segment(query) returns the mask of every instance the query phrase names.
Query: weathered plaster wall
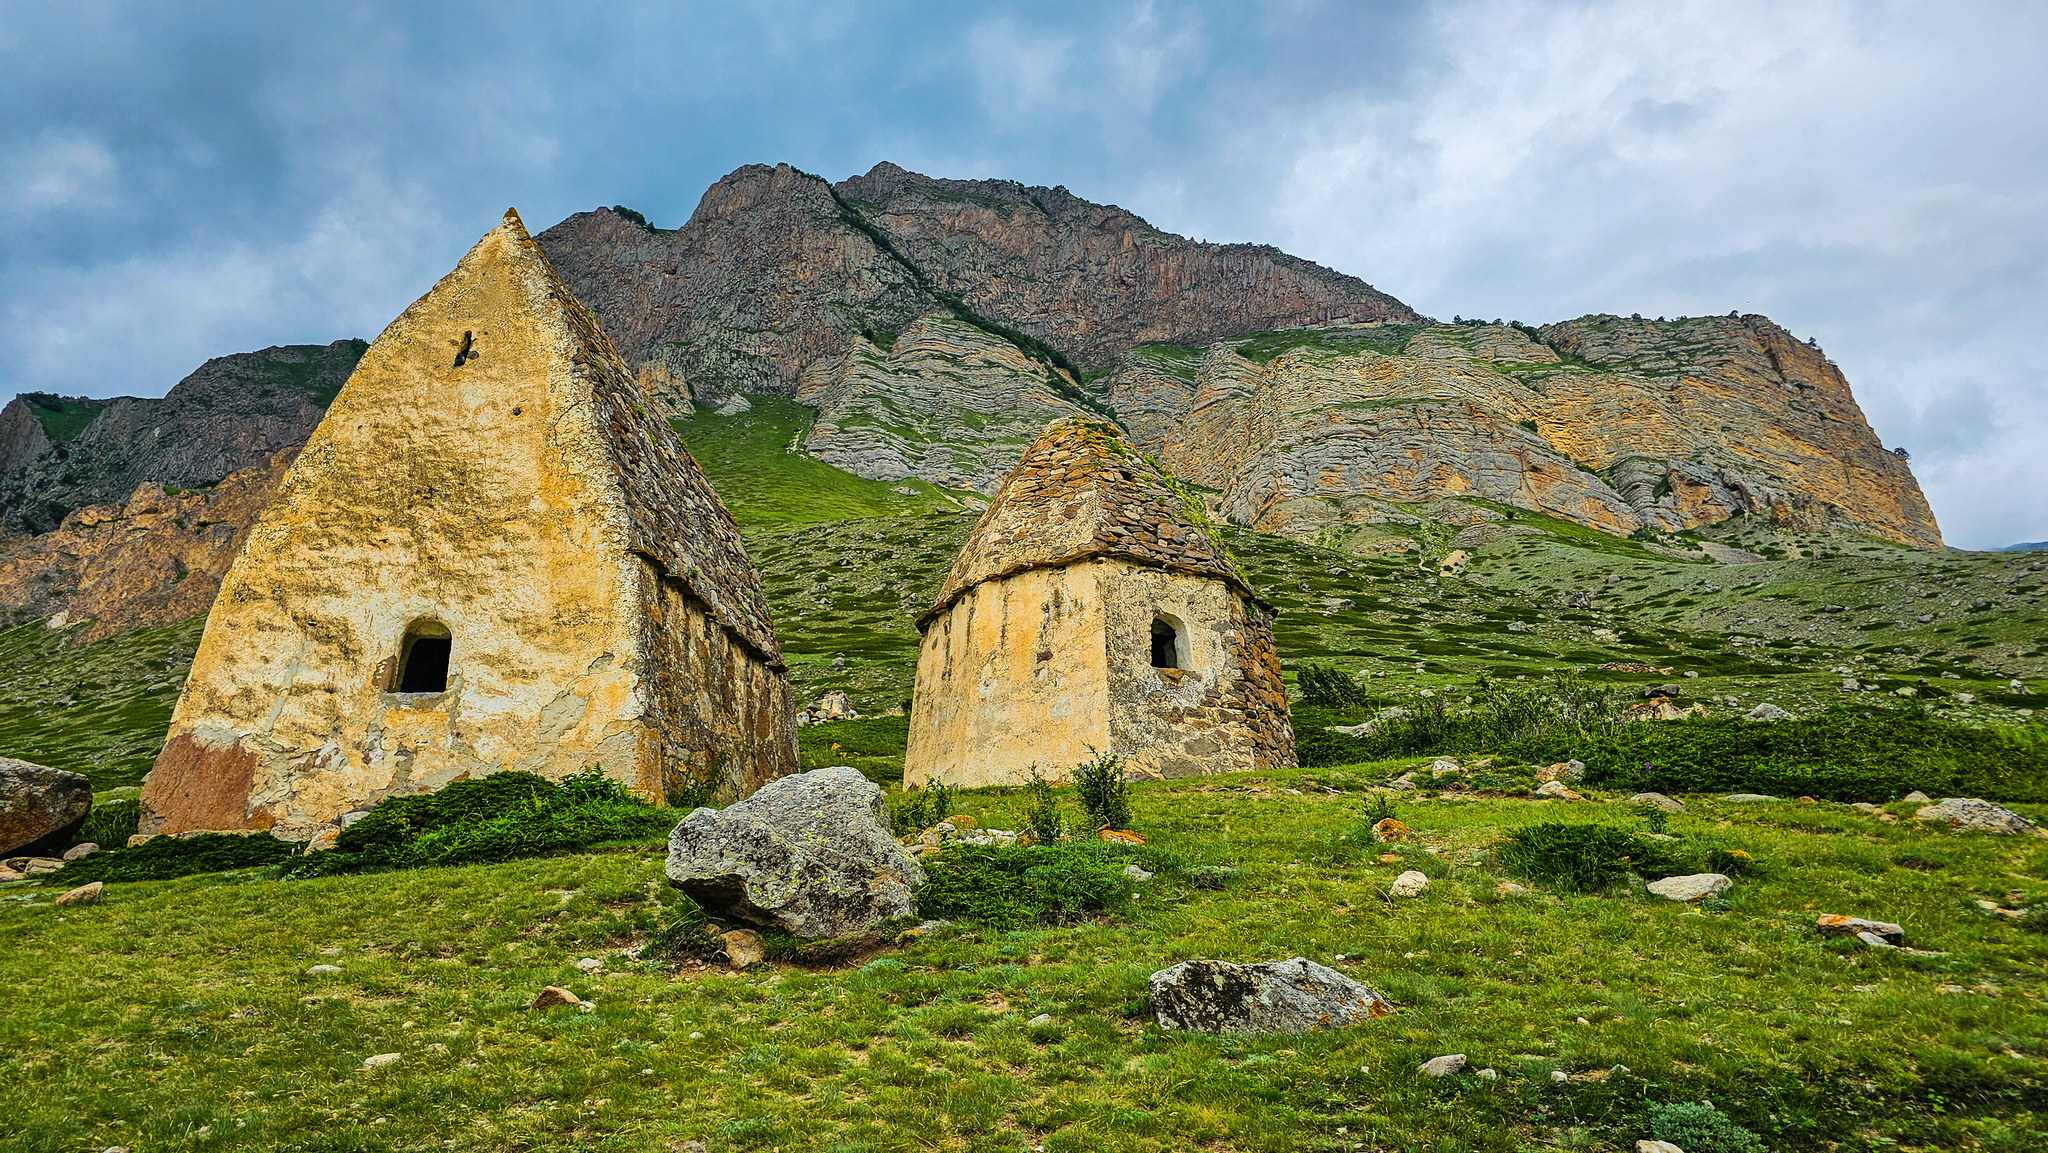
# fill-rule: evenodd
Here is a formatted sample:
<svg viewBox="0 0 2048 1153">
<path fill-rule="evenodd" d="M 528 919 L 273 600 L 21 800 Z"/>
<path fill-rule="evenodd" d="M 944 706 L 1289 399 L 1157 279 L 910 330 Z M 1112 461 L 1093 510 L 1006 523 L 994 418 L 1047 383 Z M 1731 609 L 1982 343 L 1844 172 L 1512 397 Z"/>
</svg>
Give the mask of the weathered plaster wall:
<svg viewBox="0 0 2048 1153">
<path fill-rule="evenodd" d="M 639 468 L 669 468 L 674 484 L 695 467 L 660 427 L 619 430 L 620 422 L 656 422 L 626 395 L 632 385 L 607 341 L 562 289 L 514 216 L 383 332 L 329 409 L 223 582 L 161 758 L 144 787 L 145 832 L 259 827 L 302 838 L 387 795 L 421 792 L 504 768 L 560 777 L 588 765 L 657 798 L 666 762 L 713 756 L 706 743 L 755 737 L 775 747 L 729 754 L 741 782 L 795 767 L 793 715 L 768 624 L 735 531 L 693 542 L 660 535 L 659 515 L 726 518 L 708 492 L 649 496 L 635 488 L 619 446 L 647 440 Z M 423 618 L 443 623 L 453 637 L 447 692 L 421 695 L 387 692 L 407 625 Z M 740 632 L 712 620 L 683 578 L 711 583 Z M 758 700 L 781 712 L 743 722 L 714 714 Z"/>
<path fill-rule="evenodd" d="M 1097 751 L 1118 753 L 1135 776 L 1172 777 L 1294 766 L 1292 739 L 1267 610 L 1251 605 L 1220 579 L 1104 557 L 1060 567 L 1031 569 L 976 585 L 930 622 L 921 650 L 906 764 L 907 785 L 936 780 L 964 787 L 1022 784 L 1034 764 L 1048 779 L 1062 780 Z M 1184 639 L 1182 669 L 1151 667 L 1151 623 L 1161 612 L 1174 618 Z"/>
<path fill-rule="evenodd" d="M 905 779 L 913 787 L 934 780 L 963 787 L 1022 784 L 1034 764 L 1048 779 L 1062 779 L 1073 764 L 1091 759 L 1090 746 L 1107 751 L 1111 741 L 1103 602 L 1097 584 L 1099 565 L 1085 563 L 1063 567 L 1031 569 L 971 588 L 930 624 L 923 638 L 911 715 Z"/>
<path fill-rule="evenodd" d="M 1290 767 L 1295 764 L 1284 689 L 1267 611 L 1247 603 L 1222 580 L 1107 559 L 1095 563 L 1105 605 L 1113 746 L 1133 774 L 1168 778 Z M 1151 666 L 1151 625 L 1160 614 L 1170 615 L 1181 630 L 1185 652 L 1180 669 L 1159 669 Z"/>
</svg>

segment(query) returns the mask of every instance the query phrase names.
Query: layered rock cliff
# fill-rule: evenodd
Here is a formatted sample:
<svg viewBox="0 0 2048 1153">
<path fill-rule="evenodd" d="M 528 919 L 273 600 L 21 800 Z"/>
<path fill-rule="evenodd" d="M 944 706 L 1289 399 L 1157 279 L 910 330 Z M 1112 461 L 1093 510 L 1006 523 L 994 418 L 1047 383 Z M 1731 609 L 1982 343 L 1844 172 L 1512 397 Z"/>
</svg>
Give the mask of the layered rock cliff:
<svg viewBox="0 0 2048 1153">
<path fill-rule="evenodd" d="M 177 622 L 208 611 L 227 570 L 298 450 L 284 450 L 260 466 L 236 471 L 209 489 L 172 492 L 153 482 L 142 482 L 124 501 L 86 506 L 68 514 L 58 529 L 43 534 L 0 537 L 0 624 L 52 616 L 66 624 L 91 623 L 76 638 L 89 641 L 133 629 Z"/>
<path fill-rule="evenodd" d="M 1939 529 L 1905 461 L 1881 448 L 1840 373 L 1824 356 L 1761 316 L 1694 318 L 1666 322 L 1595 316 L 1532 330 L 1493 325 L 1378 326 L 1267 334 L 1214 344 L 1190 373 L 1185 358 L 1142 349 L 1127 355 L 1108 381 L 1114 405 L 1131 416 L 1134 437 L 1179 476 L 1221 490 L 1224 514 L 1254 528 L 1346 547 L 1402 547 L 1369 527 L 1458 515 L 1414 507 L 1449 497 L 1519 506 L 1612 532 L 1684 529 L 1741 513 L 1766 515 L 1793 528 L 1842 527 L 1924 547 L 1940 547 Z"/>
<path fill-rule="evenodd" d="M 655 230 L 607 208 L 574 215 L 537 237 L 551 262 L 657 390 L 707 399 L 737 392 L 793 395 L 802 373 L 821 357 L 842 355 L 860 335 L 885 345 L 912 320 L 931 313 L 986 319 L 1086 368 L 1106 366 L 1131 345 L 1156 340 L 1199 343 L 1250 330 L 1345 320 L 1419 320 L 1414 311 L 1357 279 L 1261 246 L 1206 244 L 1160 231 L 1123 209 L 1089 203 L 1067 192 L 1002 181 L 936 181 L 886 163 L 835 186 L 785 165 L 743 167 L 711 186 L 681 229 Z"/>
<path fill-rule="evenodd" d="M 883 480 L 917 478 L 947 487 L 993 494 L 1029 444 L 1055 419 L 1090 414 L 1069 399 L 1055 371 L 1023 354 L 1014 344 L 951 317 L 933 316 L 914 321 L 886 348 L 858 336 L 846 353 L 814 362 L 800 380 L 796 400 L 819 411 L 803 447 L 811 456 L 856 475 Z"/>
<path fill-rule="evenodd" d="M 57 528 L 70 512 L 88 505 L 122 502 L 144 481 L 183 489 L 214 485 L 236 471 L 264 465 L 278 452 L 302 445 L 368 345 L 357 339 L 325 345 L 282 346 L 210 359 L 159 398 L 122 397 L 107 401 L 61 401 L 47 397 L 17 397 L 0 411 L 0 530 L 40 532 Z"/>
</svg>

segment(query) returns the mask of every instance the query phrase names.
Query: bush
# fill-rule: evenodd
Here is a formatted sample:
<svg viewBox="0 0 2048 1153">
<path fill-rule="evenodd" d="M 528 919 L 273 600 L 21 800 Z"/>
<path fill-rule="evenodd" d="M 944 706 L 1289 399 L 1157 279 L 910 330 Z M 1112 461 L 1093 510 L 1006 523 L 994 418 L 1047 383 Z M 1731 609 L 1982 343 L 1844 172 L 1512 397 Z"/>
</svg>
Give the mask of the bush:
<svg viewBox="0 0 2048 1153">
<path fill-rule="evenodd" d="M 107 802 L 94 804 L 85 821 L 73 839 L 73 844 L 92 843 L 100 846 L 104 850 L 125 848 L 129 838 L 139 832 L 140 806 L 134 800 L 115 799 Z"/>
<path fill-rule="evenodd" d="M 921 789 L 909 793 L 897 804 L 890 808 L 892 830 L 898 836 L 914 834 L 938 824 L 952 812 L 957 790 L 942 782 L 932 781 Z"/>
<path fill-rule="evenodd" d="M 637 799 L 594 767 L 568 777 L 559 785 L 534 774 L 510 771 L 454 783 L 434 793 L 386 798 L 365 817 L 340 833 L 334 850 L 308 856 L 289 871 L 291 876 L 311 876 L 378 868 L 399 868 L 492 862 L 587 847 L 601 843 L 664 836 L 677 821 L 675 810 L 655 807 Z"/>
<path fill-rule="evenodd" d="M 1076 766 L 1074 772 L 1076 790 L 1094 828 L 1128 830 L 1133 826 L 1128 797 L 1128 786 L 1121 759 L 1114 754 L 1098 753 L 1094 760 Z"/>
<path fill-rule="evenodd" d="M 1655 1138 L 1678 1146 L 1688 1153 L 1767 1153 L 1766 1146 L 1754 1133 L 1738 1125 L 1710 1103 L 1670 1103 L 1651 1105 L 1648 1110 L 1648 1127 Z"/>
<path fill-rule="evenodd" d="M 2048 801 L 2048 741 L 2027 730 L 1979 728 L 1934 719 L 1923 710 L 1870 710 L 1841 706 L 1809 718 L 1763 723 L 1724 718 L 1629 724 L 1576 739 L 1564 734 L 1546 734 L 1496 749 L 1500 753 L 1537 764 L 1576 757 L 1587 764 L 1590 782 L 1611 787 L 1672 793 L 1746 791 L 1844 801 L 1889 802 L 1917 788 L 1931 794 L 2027 802 Z"/>
<path fill-rule="evenodd" d="M 1091 844 L 1046 844 L 1015 848 L 958 846 L 925 861 L 926 884 L 918 890 L 919 911 L 925 917 L 977 922 L 997 928 L 1014 929 L 1078 919 L 1082 914 L 1120 909 L 1128 901 L 1132 885 L 1110 858 Z"/>
<path fill-rule="evenodd" d="M 1363 706 L 1373 704 L 1373 697 L 1349 675 L 1334 666 L 1317 663 L 1305 663 L 1297 669 L 1297 684 L 1303 703 L 1312 707 L 1325 708 L 1341 708 Z"/>
<path fill-rule="evenodd" d="M 1415 697 L 1401 701 L 1400 712 L 1371 716 L 1375 730 L 1357 738 L 1329 732 L 1329 726 L 1368 718 L 1354 713 L 1347 721 L 1313 705 L 1295 711 L 1294 722 L 1298 760 L 1305 768 L 1388 759 L 1401 756 L 1507 751 L 1535 741 L 1568 745 L 1604 738 L 1622 729 L 1625 712 L 1618 691 L 1574 676 L 1558 674 L 1546 684 L 1527 687 L 1504 685 L 1482 678 L 1472 692 L 1472 705 L 1454 709 L 1446 696 Z"/>
<path fill-rule="evenodd" d="M 724 946 L 710 934 L 710 917 L 693 899 L 678 890 L 669 889 L 659 926 L 649 937 L 639 954 L 642 959 L 651 962 L 670 964 L 687 959 L 709 959 L 718 955 Z"/>
<path fill-rule="evenodd" d="M 280 840 L 265 833 L 247 835 L 208 833 L 189 837 L 159 836 L 133 848 L 106 849 L 68 864 L 56 875 L 70 887 L 95 881 L 116 882 L 170 879 L 204 873 L 278 864 L 298 855 L 303 848 L 299 843 Z"/>
<path fill-rule="evenodd" d="M 1067 837 L 1069 830 L 1054 786 L 1032 766 L 1026 789 L 1028 802 L 1025 820 L 1026 829 L 1037 842 L 1044 845 L 1053 845 Z"/>
<path fill-rule="evenodd" d="M 1496 851 L 1497 860 L 1505 867 L 1527 879 L 1548 884 L 1564 892 L 1593 892 L 1606 888 L 1635 872 L 1653 878 L 1670 874 L 1670 860 L 1659 847 L 1615 826 L 1595 823 L 1570 823 L 1550 821 L 1526 826 L 1509 835 Z"/>
</svg>

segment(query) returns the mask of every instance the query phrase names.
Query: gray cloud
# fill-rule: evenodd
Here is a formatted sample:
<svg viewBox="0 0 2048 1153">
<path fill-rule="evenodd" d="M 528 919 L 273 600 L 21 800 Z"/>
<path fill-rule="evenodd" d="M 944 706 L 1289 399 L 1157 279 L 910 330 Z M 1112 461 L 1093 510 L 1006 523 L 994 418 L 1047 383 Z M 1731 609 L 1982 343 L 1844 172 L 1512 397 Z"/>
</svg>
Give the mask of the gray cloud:
<svg viewBox="0 0 2048 1153">
<path fill-rule="evenodd" d="M 154 5 L 14 6 L 0 36 L 0 392 L 158 393 L 206 356 L 279 342 L 369 336 L 428 285 L 508 203 L 536 227 L 595 204 L 626 203 L 674 225 L 713 179 L 743 162 L 785 160 L 836 178 L 886 158 L 932 173 L 1058 183 L 1205 239 L 1266 241 L 1357 274 L 1428 312 L 1551 320 L 1593 311 L 1681 314 L 1761 311 L 1820 343 L 1844 366 L 1879 434 L 1908 448 L 1951 541 L 1973 547 L 2048 536 L 2048 372 L 2033 330 L 2048 301 L 2048 106 L 2030 54 L 2048 29 L 2048 12 L 1995 4 L 1302 3 L 1257 5 L 1128 3 L 932 6 L 903 3 L 624 6 L 592 11 L 534 4 Z"/>
</svg>

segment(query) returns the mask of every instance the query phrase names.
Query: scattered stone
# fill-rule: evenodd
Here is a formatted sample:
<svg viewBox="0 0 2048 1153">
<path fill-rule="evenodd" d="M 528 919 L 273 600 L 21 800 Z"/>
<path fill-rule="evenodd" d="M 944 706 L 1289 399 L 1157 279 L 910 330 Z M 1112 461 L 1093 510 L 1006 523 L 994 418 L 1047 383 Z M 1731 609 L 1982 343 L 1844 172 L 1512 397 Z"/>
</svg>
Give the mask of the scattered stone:
<svg viewBox="0 0 2048 1153">
<path fill-rule="evenodd" d="M 56 872 L 62 868 L 64 863 L 61 859 L 48 857 L 32 856 L 9 858 L 6 863 L 8 867 L 26 877 L 41 876 Z"/>
<path fill-rule="evenodd" d="M 96 881 L 70 890 L 55 898 L 54 905 L 60 908 L 89 906 L 98 904 L 102 899 L 104 884 Z"/>
<path fill-rule="evenodd" d="M 1384 853 L 1378 855 L 1377 860 L 1384 864 L 1390 864 L 1399 863 L 1403 858 L 1396 853 Z"/>
<path fill-rule="evenodd" d="M 1841 687 L 1842 691 L 1853 692 L 1861 691 L 1862 687 L 1860 681 L 1852 677 L 1850 678 L 1844 678 L 1841 683 Z"/>
<path fill-rule="evenodd" d="M 1142 883 L 1151 880 L 1155 873 L 1144 870 L 1137 863 L 1127 863 L 1121 871 L 1123 876 L 1135 882 Z"/>
<path fill-rule="evenodd" d="M 1496 895 L 1508 897 L 1525 895 L 1528 891 L 1523 885 L 1510 881 L 1503 881 L 1496 885 Z"/>
<path fill-rule="evenodd" d="M 1098 831 L 1098 839 L 1104 842 L 1137 845 L 1143 845 L 1147 843 L 1147 839 L 1141 834 L 1128 830 L 1120 830 L 1104 828 Z"/>
<path fill-rule="evenodd" d="M 1834 914 L 1825 914 L 1816 919 L 1816 928 L 1821 935 L 1854 936 L 1870 933 L 1880 936 L 1890 945 L 1903 945 L 1904 929 L 1896 924 Z"/>
<path fill-rule="evenodd" d="M 396 1063 L 401 1059 L 401 1053 L 391 1052 L 373 1055 L 365 1059 L 362 1065 L 363 1069 L 367 1070 L 383 1068 Z"/>
<path fill-rule="evenodd" d="M 24 879 L 24 874 L 5 865 L 0 863 L 0 883 L 5 883 L 17 881 Z"/>
<path fill-rule="evenodd" d="M 1963 705 L 1971 705 L 1977 702 L 1974 694 L 1964 691 L 1959 691 L 1954 694 L 1956 701 Z"/>
<path fill-rule="evenodd" d="M 1765 702 L 1757 705 L 1745 715 L 1744 719 L 1759 722 L 1770 722 L 1794 719 L 1793 714 L 1769 702 Z"/>
<path fill-rule="evenodd" d="M 1482 1068 L 1473 1075 L 1479 1079 L 1490 1081 L 1498 1079 L 1499 1075 L 1496 1069 L 1489 1068 Z"/>
<path fill-rule="evenodd" d="M 1390 816 L 1375 823 L 1372 831 L 1376 843 L 1393 843 L 1402 842 L 1407 839 L 1407 828 L 1404 823 Z"/>
<path fill-rule="evenodd" d="M 319 831 L 307 842 L 304 851 L 308 853 L 329 851 L 335 848 L 340 830 L 336 828 L 327 828 Z"/>
<path fill-rule="evenodd" d="M 1867 802 L 1856 802 L 1850 804 L 1850 807 L 1866 813 L 1877 813 L 1882 811 L 1877 805 Z"/>
<path fill-rule="evenodd" d="M 537 1010 L 558 1007 L 573 1007 L 582 1005 L 581 999 L 570 990 L 556 986 L 546 986 L 531 1004 L 531 1008 Z"/>
<path fill-rule="evenodd" d="M 1535 775 L 1538 781 L 1546 782 L 1568 780 L 1574 781 L 1583 779 L 1587 768 L 1584 763 L 1575 759 L 1566 762 L 1549 765 L 1538 769 Z"/>
<path fill-rule="evenodd" d="M 0 756 L 0 854 L 39 856 L 62 851 L 86 818 L 92 805 L 91 783 L 84 775 Z"/>
<path fill-rule="evenodd" d="M 1635 794 L 1629 798 L 1629 804 L 1650 805 L 1667 812 L 1677 812 L 1685 809 L 1684 803 L 1661 793 L 1650 792 Z"/>
<path fill-rule="evenodd" d="M 724 946 L 729 963 L 735 968 L 744 969 L 761 962 L 766 956 L 760 936 L 751 930 L 735 929 L 721 934 L 718 938 Z"/>
<path fill-rule="evenodd" d="M 135 833 L 131 835 L 128 839 L 126 847 L 137 847 L 146 843 L 154 837 L 154 834 Z"/>
<path fill-rule="evenodd" d="M 1679 696 L 1683 688 L 1677 684 L 1663 684 L 1642 689 L 1641 696 L 1645 699 L 1661 697 L 1668 698 Z"/>
<path fill-rule="evenodd" d="M 593 974 L 604 968 L 604 963 L 601 959 L 586 957 L 576 961 L 575 966 L 586 974 Z"/>
<path fill-rule="evenodd" d="M 1418 897 L 1428 888 L 1429 880 L 1425 874 L 1414 870 L 1408 870 L 1400 874 L 1390 886 L 1390 894 L 1395 897 L 1406 898 Z"/>
<path fill-rule="evenodd" d="M 1394 1006 L 1373 988 L 1326 967 L 1298 957 L 1291 960 L 1242 965 L 1216 960 L 1189 960 L 1154 973 L 1147 984 L 1158 1023 L 1164 1028 L 1209 1033 L 1301 1033 L 1318 1029 L 1343 1027 L 1392 1014 Z"/>
<path fill-rule="evenodd" d="M 1688 902 L 1723 895 L 1732 888 L 1733 882 L 1729 877 L 1716 873 L 1703 873 L 1671 877 L 1648 883 L 1647 888 L 1650 893 L 1675 901 Z"/>
<path fill-rule="evenodd" d="M 1569 1075 L 1561 1070 L 1553 1070 L 1549 1075 L 1549 1079 L 1554 1083 L 1564 1083 L 1569 1081 Z"/>
<path fill-rule="evenodd" d="M 1867 931 L 1861 931 L 1855 934 L 1857 939 L 1866 945 L 1876 948 L 1891 949 L 1897 947 L 1878 934 Z"/>
<path fill-rule="evenodd" d="M 68 862 L 76 860 L 100 851 L 100 846 L 90 842 L 85 842 L 74 846 L 64 852 L 61 857 L 62 860 Z"/>
<path fill-rule="evenodd" d="M 913 890 L 925 877 L 915 858 L 891 838 L 882 790 L 851 767 L 837 766 L 780 778 L 725 810 L 697 809 L 676 826 L 669 840 L 666 875 L 708 911 L 811 939 L 857 935 L 884 921 L 914 914 Z"/>
<path fill-rule="evenodd" d="M 1894 695 L 1904 698 L 1911 698 L 1917 696 L 1917 688 L 1910 686 L 1903 686 L 1894 690 Z"/>
<path fill-rule="evenodd" d="M 1914 790 L 1900 799 L 1904 802 L 1926 803 L 1932 800 L 1930 796 L 1918 790 Z"/>
<path fill-rule="evenodd" d="M 1733 803 L 1763 803 L 1777 801 L 1781 798 L 1769 795 L 1753 793 L 1737 793 L 1727 795 L 1721 798 L 1725 801 Z"/>
<path fill-rule="evenodd" d="M 1424 1062 L 1417 1068 L 1420 1074 L 1434 1078 L 1442 1078 L 1459 1072 L 1467 1065 L 1467 1056 L 1461 1053 L 1438 1056 Z"/>
<path fill-rule="evenodd" d="M 2024 817 L 2004 807 L 1977 798 L 1946 798 L 1940 803 L 1922 808 L 1914 814 L 1917 820 L 1946 822 L 1952 830 L 1984 832 L 2001 835 L 2029 834 L 2038 836 L 2044 835 L 2042 830 Z"/>
<path fill-rule="evenodd" d="M 1041 1013 L 1031 1018 L 1027 1023 L 1027 1027 L 1037 1028 L 1052 1025 L 1055 1019 L 1048 1013 Z"/>
<path fill-rule="evenodd" d="M 1660 1140 L 1637 1140 L 1636 1145 L 1636 1153 L 1686 1153 L 1683 1149 L 1672 1143 Z"/>
<path fill-rule="evenodd" d="M 1567 800 L 1584 800 L 1583 796 L 1570 789 L 1560 780 L 1553 780 L 1543 784 L 1536 788 L 1535 795 L 1543 797 L 1549 797 Z"/>
<path fill-rule="evenodd" d="M 316 964 L 306 971 L 308 976 L 321 976 L 337 974 L 343 971 L 340 967 L 330 964 Z"/>
<path fill-rule="evenodd" d="M 1461 772 L 1461 766 L 1457 761 L 1447 758 L 1439 758 L 1430 763 L 1429 770 L 1433 778 L 1439 778 Z"/>
</svg>

